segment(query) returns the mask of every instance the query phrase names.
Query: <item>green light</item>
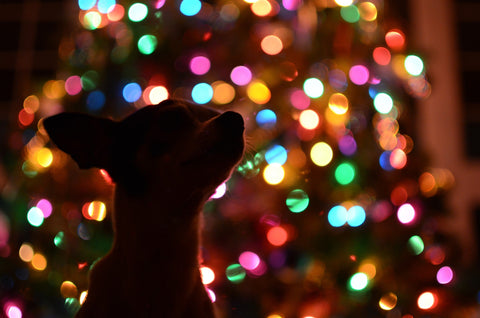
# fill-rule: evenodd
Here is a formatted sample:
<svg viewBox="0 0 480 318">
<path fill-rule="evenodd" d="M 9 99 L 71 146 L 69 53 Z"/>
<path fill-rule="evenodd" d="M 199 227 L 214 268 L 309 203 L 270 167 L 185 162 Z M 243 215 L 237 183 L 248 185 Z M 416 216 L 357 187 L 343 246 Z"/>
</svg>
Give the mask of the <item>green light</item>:
<svg viewBox="0 0 480 318">
<path fill-rule="evenodd" d="M 65 301 L 65 308 L 69 313 L 74 314 L 78 311 L 81 305 L 80 305 L 79 301 L 75 298 L 66 298 Z"/>
<path fill-rule="evenodd" d="M 135 3 L 130 6 L 130 7 L 128 11 L 128 18 L 133 22 L 139 22 L 145 19 L 148 13 L 148 8 L 145 4 L 141 3 Z"/>
<path fill-rule="evenodd" d="M 344 162 L 337 167 L 335 171 L 335 178 L 337 182 L 343 185 L 347 185 L 353 181 L 354 180 L 356 171 L 355 172 L 355 167 L 351 164 L 347 162 Z"/>
<path fill-rule="evenodd" d="M 97 86 L 99 80 L 99 76 L 97 72 L 92 70 L 85 72 L 81 77 L 81 83 L 82 87 L 85 91 L 89 91 L 94 90 Z"/>
<path fill-rule="evenodd" d="M 360 18 L 360 14 L 358 9 L 356 6 L 352 5 L 344 7 L 343 6 L 340 10 L 340 13 L 342 17 L 345 21 L 350 23 L 354 23 L 358 22 Z"/>
<path fill-rule="evenodd" d="M 424 68 L 424 64 L 421 58 L 415 55 L 409 55 L 405 58 L 404 65 L 406 70 L 409 74 L 413 76 L 417 76 L 421 74 L 422 73 Z"/>
<path fill-rule="evenodd" d="M 24 174 L 28 177 L 32 178 L 36 176 L 37 176 L 38 172 L 35 169 L 34 165 L 28 160 L 22 164 L 22 170 Z"/>
<path fill-rule="evenodd" d="M 302 190 L 301 189 L 298 189 L 291 191 L 286 200 L 286 204 L 290 211 L 294 213 L 298 213 L 302 212 L 308 207 L 309 203 L 309 198 L 307 194 Z"/>
<path fill-rule="evenodd" d="M 85 28 L 89 30 L 93 30 L 97 29 L 100 25 L 102 21 L 102 18 L 99 12 L 93 11 L 89 11 L 91 12 L 86 13 L 84 17 L 84 24 Z"/>
<path fill-rule="evenodd" d="M 408 243 L 412 251 L 415 255 L 418 255 L 422 253 L 424 249 L 424 243 L 420 236 L 414 235 L 408 240 Z"/>
<path fill-rule="evenodd" d="M 260 165 L 264 160 L 264 159 L 261 153 L 257 153 L 252 160 L 245 160 L 238 166 L 237 171 L 243 175 L 244 177 L 249 178 L 254 177 L 259 174 L 260 170 Z"/>
<path fill-rule="evenodd" d="M 241 283 L 244 279 L 246 275 L 246 273 L 242 266 L 239 264 L 233 264 L 229 266 L 228 266 L 226 270 L 226 275 L 228 280 L 236 284 Z"/>
<path fill-rule="evenodd" d="M 138 41 L 137 45 L 139 50 L 142 54 L 148 55 L 154 52 L 156 48 L 158 43 L 157 38 L 153 35 L 143 35 Z"/>
<path fill-rule="evenodd" d="M 360 291 L 364 290 L 367 286 L 369 282 L 368 277 L 365 273 L 360 272 L 353 275 L 352 276 L 349 281 L 349 288 L 354 291 Z"/>
<path fill-rule="evenodd" d="M 27 215 L 27 219 L 30 224 L 35 227 L 38 227 L 42 225 L 44 221 L 44 216 L 42 210 L 36 207 L 32 207 L 28 212 Z"/>
<path fill-rule="evenodd" d="M 54 238 L 54 244 L 59 248 L 64 249 L 66 245 L 65 236 L 64 232 L 62 231 L 58 233 L 57 234 Z"/>
</svg>

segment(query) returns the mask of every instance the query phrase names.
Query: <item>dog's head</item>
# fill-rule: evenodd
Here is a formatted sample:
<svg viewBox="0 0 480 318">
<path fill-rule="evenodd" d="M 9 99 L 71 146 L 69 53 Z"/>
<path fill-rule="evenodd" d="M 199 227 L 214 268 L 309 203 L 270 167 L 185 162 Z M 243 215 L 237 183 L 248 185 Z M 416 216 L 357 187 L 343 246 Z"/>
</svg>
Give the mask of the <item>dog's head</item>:
<svg viewBox="0 0 480 318">
<path fill-rule="evenodd" d="M 129 193 L 136 196 L 149 195 L 158 191 L 185 192 L 200 191 L 203 198 L 212 194 L 217 186 L 229 177 L 234 167 L 241 158 L 244 150 L 244 119 L 237 113 L 229 111 L 221 113 L 205 107 L 178 101 L 167 100 L 156 106 L 146 106 L 119 122 L 77 113 L 63 113 L 44 119 L 44 126 L 52 141 L 75 160 L 80 168 L 98 167 L 107 170 L 115 182 Z"/>
</svg>

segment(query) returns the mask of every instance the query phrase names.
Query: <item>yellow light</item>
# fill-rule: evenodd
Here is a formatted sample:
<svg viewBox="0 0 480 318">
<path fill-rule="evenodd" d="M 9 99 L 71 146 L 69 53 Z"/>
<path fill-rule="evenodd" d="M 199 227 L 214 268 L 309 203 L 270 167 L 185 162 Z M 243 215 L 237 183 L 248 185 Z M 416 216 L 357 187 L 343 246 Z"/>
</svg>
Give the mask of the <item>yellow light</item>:
<svg viewBox="0 0 480 318">
<path fill-rule="evenodd" d="M 49 80 L 44 84 L 43 88 L 43 92 L 46 97 L 50 99 L 57 99 L 61 98 L 66 94 L 65 87 L 65 82 L 62 80 Z"/>
<path fill-rule="evenodd" d="M 282 182 L 285 176 L 285 171 L 281 164 L 275 163 L 273 163 L 266 166 L 263 173 L 263 176 L 266 182 L 271 185 L 276 185 Z"/>
<path fill-rule="evenodd" d="M 266 84 L 262 81 L 258 80 L 255 80 L 250 83 L 247 87 L 247 96 L 254 102 L 258 104 L 265 104 L 269 101 L 271 97 L 271 93 L 269 89 Z"/>
<path fill-rule="evenodd" d="M 201 276 L 202 280 L 202 282 L 204 285 L 208 285 L 212 283 L 215 279 L 215 275 L 214 271 L 210 268 L 205 266 L 201 266 L 200 269 Z"/>
<path fill-rule="evenodd" d="M 431 292 L 424 292 L 418 297 L 417 304 L 420 309 L 427 310 L 431 309 L 435 307 L 437 302 L 437 298 L 436 295 Z"/>
<path fill-rule="evenodd" d="M 384 310 L 387 311 L 389 311 L 396 307 L 397 301 L 397 296 L 393 293 L 389 293 L 382 296 L 379 302 L 379 307 Z"/>
<path fill-rule="evenodd" d="M 362 272 L 366 274 L 369 279 L 373 279 L 375 277 L 376 273 L 376 268 L 374 264 L 370 262 L 366 261 L 367 262 L 362 263 L 360 267 L 359 268 L 359 272 Z"/>
<path fill-rule="evenodd" d="M 53 155 L 50 149 L 46 148 L 42 148 L 35 152 L 35 158 L 38 164 L 43 167 L 45 168 L 50 166 L 52 164 L 53 160 Z"/>
<path fill-rule="evenodd" d="M 344 95 L 340 93 L 335 93 L 330 96 L 329 100 L 328 105 L 332 112 L 333 112 L 338 115 L 342 115 L 346 113 L 349 107 L 349 103 L 347 97 Z"/>
<path fill-rule="evenodd" d="M 299 117 L 299 121 L 302 127 L 308 130 L 312 130 L 318 127 L 320 120 L 319 116 L 314 110 L 308 109 L 301 112 Z"/>
<path fill-rule="evenodd" d="M 155 86 L 155 87 L 151 89 L 149 94 L 148 97 L 152 105 L 156 105 L 165 100 L 168 99 L 169 95 L 169 93 L 167 89 L 163 86 Z"/>
<path fill-rule="evenodd" d="M 380 136 L 378 140 L 379 144 L 380 145 L 382 149 L 389 151 L 395 149 L 398 143 L 396 135 L 393 133 L 387 131 L 380 135 Z"/>
<path fill-rule="evenodd" d="M 251 9 L 254 14 L 258 16 L 263 17 L 269 15 L 272 11 L 272 6 L 268 0 L 258 0 L 251 5 Z"/>
<path fill-rule="evenodd" d="M 34 95 L 29 95 L 31 96 L 26 97 L 23 103 L 23 106 L 26 112 L 30 114 L 34 114 L 39 108 L 40 107 L 40 103 L 38 97 Z"/>
<path fill-rule="evenodd" d="M 332 149 L 327 143 L 323 142 L 318 142 L 311 148 L 310 155 L 311 158 L 314 163 L 315 164 L 322 167 L 328 165 L 331 161 L 333 157 L 333 151 Z"/>
<path fill-rule="evenodd" d="M 69 281 L 65 281 L 61 284 L 60 288 L 60 292 L 63 298 L 76 298 L 78 293 L 78 290 L 76 286 L 73 282 Z"/>
<path fill-rule="evenodd" d="M 213 92 L 213 96 L 212 101 L 217 104 L 227 104 L 231 102 L 235 97 L 235 90 L 233 86 L 225 82 L 221 81 L 217 81 L 213 83 L 212 84 Z"/>
<path fill-rule="evenodd" d="M 102 221 L 105 219 L 106 215 L 106 207 L 104 203 L 100 201 L 92 201 L 88 206 L 88 215 L 89 215 L 91 219 L 98 221 Z"/>
<path fill-rule="evenodd" d="M 35 253 L 32 259 L 31 263 L 34 269 L 39 271 L 43 271 L 47 266 L 47 261 L 45 257 L 41 254 L 39 253 Z"/>
<path fill-rule="evenodd" d="M 360 4 L 359 3 L 358 8 L 359 12 L 362 19 L 368 21 L 372 21 L 376 20 L 377 16 L 377 9 L 375 5 L 371 2 L 364 2 Z"/>
<path fill-rule="evenodd" d="M 283 43 L 279 37 L 275 35 L 269 35 L 265 37 L 264 37 L 261 42 L 261 47 L 264 52 L 269 55 L 276 55 L 280 53 L 283 49 Z"/>
<path fill-rule="evenodd" d="M 19 251 L 19 256 L 22 261 L 26 262 L 30 262 L 32 259 L 34 255 L 33 247 L 28 243 L 23 243 L 20 248 Z"/>
<path fill-rule="evenodd" d="M 349 6 L 353 4 L 353 0 L 335 0 L 335 3 L 337 3 L 337 5 L 344 7 Z"/>
<path fill-rule="evenodd" d="M 272 314 L 267 317 L 268 318 L 282 318 L 284 317 L 278 314 Z"/>
<path fill-rule="evenodd" d="M 340 126 L 345 124 L 349 118 L 348 113 L 342 114 L 340 115 L 333 112 L 330 108 L 326 108 L 325 113 L 325 118 L 327 122 L 334 126 Z"/>
<path fill-rule="evenodd" d="M 88 291 L 84 291 L 80 294 L 79 299 L 79 301 L 81 305 L 85 303 L 83 302 L 85 302 L 88 295 Z"/>
</svg>

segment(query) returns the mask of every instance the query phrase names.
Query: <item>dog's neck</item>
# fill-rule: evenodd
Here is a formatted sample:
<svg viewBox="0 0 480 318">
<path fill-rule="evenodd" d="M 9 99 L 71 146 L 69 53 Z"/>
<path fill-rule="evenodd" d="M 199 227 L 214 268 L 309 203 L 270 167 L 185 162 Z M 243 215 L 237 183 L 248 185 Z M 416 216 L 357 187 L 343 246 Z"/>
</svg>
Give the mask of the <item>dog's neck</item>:
<svg viewBox="0 0 480 318">
<path fill-rule="evenodd" d="M 170 190 L 157 191 L 153 197 L 151 194 L 143 196 L 130 195 L 123 187 L 117 185 L 115 193 L 114 231 L 116 232 L 116 239 L 112 251 L 120 253 L 126 257 L 138 260 L 139 258 L 154 261 L 166 256 L 170 259 L 196 266 L 198 257 L 200 212 L 204 203 L 204 199 L 194 193 L 180 197 L 173 195 Z M 150 220 L 145 223 L 145 216 Z M 176 262 L 168 262 L 172 264 L 179 264 Z"/>
</svg>

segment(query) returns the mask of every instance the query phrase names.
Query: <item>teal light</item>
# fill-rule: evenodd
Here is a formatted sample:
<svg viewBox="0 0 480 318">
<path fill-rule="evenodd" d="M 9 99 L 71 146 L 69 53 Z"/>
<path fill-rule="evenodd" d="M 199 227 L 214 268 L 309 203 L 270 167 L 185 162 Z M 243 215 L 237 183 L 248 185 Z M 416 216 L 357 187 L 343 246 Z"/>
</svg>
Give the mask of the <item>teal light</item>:
<svg viewBox="0 0 480 318">
<path fill-rule="evenodd" d="M 331 226 L 336 227 L 340 227 L 344 225 L 347 221 L 347 209 L 344 207 L 339 205 L 332 208 L 331 208 L 328 214 L 328 220 Z"/>
<path fill-rule="evenodd" d="M 193 101 L 197 103 L 198 104 L 205 104 L 209 102 L 213 97 L 213 89 L 210 84 L 204 83 L 199 83 L 193 87 L 192 93 L 191 93 Z"/>
<path fill-rule="evenodd" d="M 188 16 L 193 16 L 200 12 L 202 5 L 201 1 L 197 0 L 183 0 L 180 5 L 180 11 L 183 15 Z"/>
<path fill-rule="evenodd" d="M 363 207 L 357 205 L 350 208 L 347 212 L 347 223 L 352 227 L 357 227 L 361 225 L 365 222 L 366 218 L 366 213 Z"/>
<path fill-rule="evenodd" d="M 267 150 L 265 154 L 265 160 L 266 160 L 268 164 L 277 163 L 281 165 L 285 164 L 287 160 L 287 151 L 283 146 L 279 145 L 274 145 Z"/>
<path fill-rule="evenodd" d="M 30 224 L 31 225 L 35 227 L 39 227 L 43 224 L 44 220 L 44 216 L 42 210 L 37 207 L 33 207 L 28 211 L 27 215 L 27 219 Z"/>
</svg>

